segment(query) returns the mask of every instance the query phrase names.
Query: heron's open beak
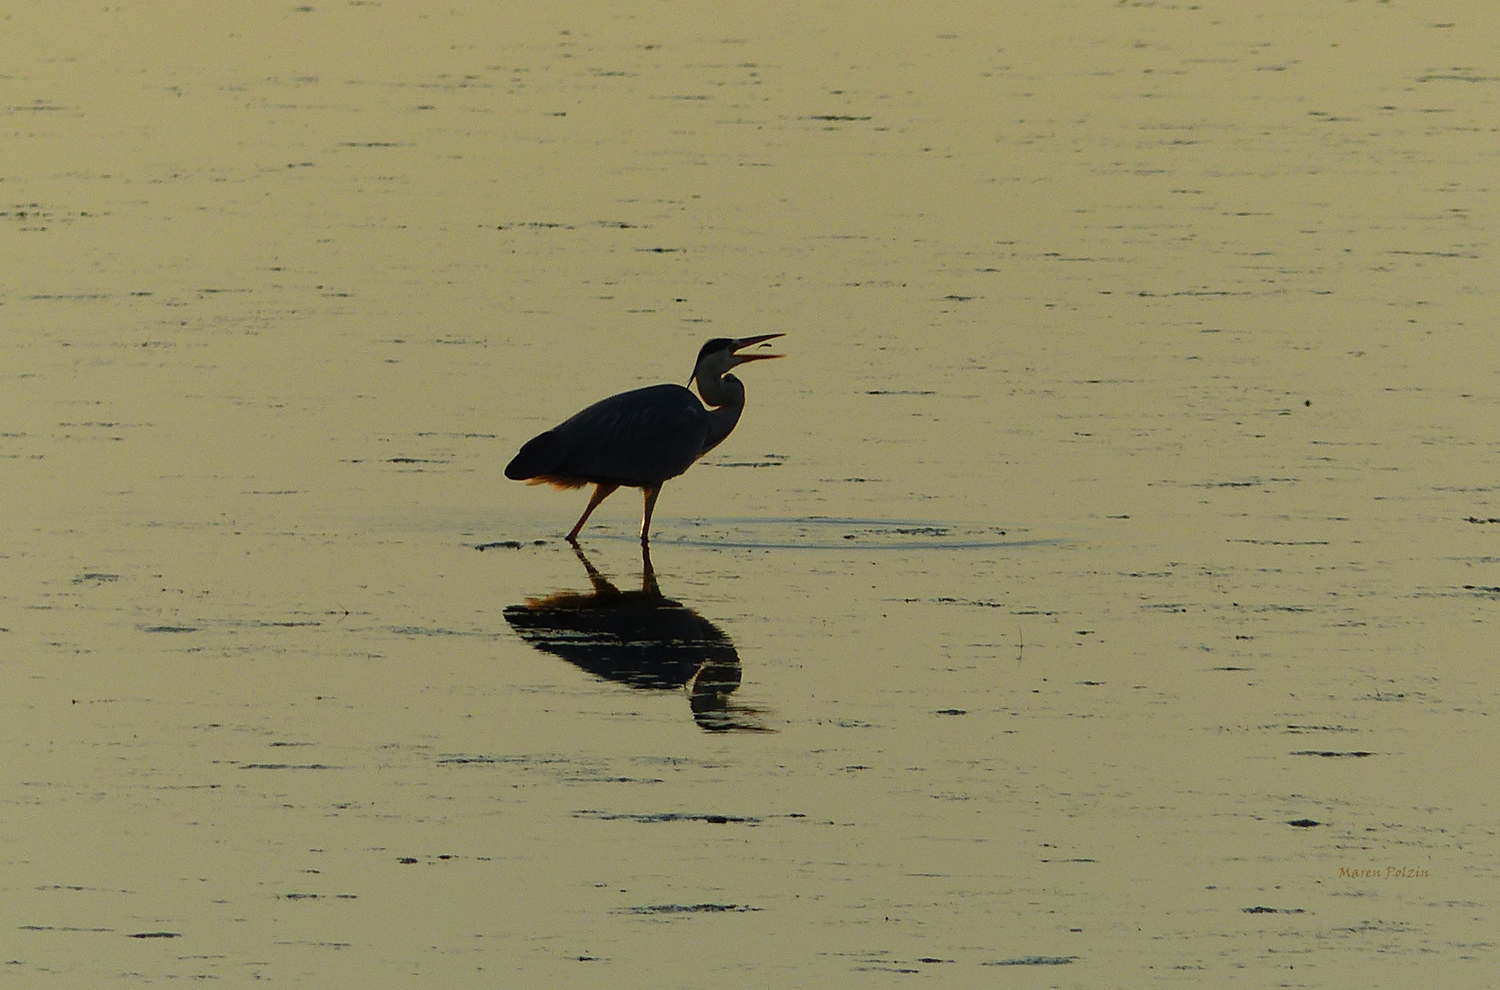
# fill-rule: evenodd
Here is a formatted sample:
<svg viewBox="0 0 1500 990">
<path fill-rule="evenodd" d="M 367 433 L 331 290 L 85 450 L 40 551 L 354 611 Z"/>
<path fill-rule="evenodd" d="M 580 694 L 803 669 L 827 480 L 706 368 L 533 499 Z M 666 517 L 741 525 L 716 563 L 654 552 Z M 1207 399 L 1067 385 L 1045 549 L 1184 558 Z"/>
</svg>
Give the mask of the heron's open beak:
<svg viewBox="0 0 1500 990">
<path fill-rule="evenodd" d="M 739 354 L 739 350 L 768 341 L 785 335 L 781 333 L 768 334 L 736 339 L 731 349 L 736 365 L 758 360 L 780 358 L 785 355 L 771 353 Z"/>
</svg>

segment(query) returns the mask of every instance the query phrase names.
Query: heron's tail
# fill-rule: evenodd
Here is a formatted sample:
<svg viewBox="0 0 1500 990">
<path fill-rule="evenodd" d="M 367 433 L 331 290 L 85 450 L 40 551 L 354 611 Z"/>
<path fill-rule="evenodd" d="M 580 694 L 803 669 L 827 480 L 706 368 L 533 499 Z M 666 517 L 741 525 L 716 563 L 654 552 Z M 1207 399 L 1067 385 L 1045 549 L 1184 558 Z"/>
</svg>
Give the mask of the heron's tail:
<svg viewBox="0 0 1500 990">
<path fill-rule="evenodd" d="M 565 452 L 561 444 L 553 431 L 547 431 L 528 441 L 506 467 L 504 472 L 506 477 L 512 480 L 540 479 L 557 468 Z"/>
</svg>

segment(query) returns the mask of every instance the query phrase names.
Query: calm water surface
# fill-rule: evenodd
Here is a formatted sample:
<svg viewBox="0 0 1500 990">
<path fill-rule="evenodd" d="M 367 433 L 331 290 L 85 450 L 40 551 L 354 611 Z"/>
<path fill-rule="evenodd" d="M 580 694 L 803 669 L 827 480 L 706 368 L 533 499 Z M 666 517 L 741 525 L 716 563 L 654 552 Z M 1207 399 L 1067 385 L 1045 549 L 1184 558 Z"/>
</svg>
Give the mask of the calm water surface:
<svg viewBox="0 0 1500 990">
<path fill-rule="evenodd" d="M 1495 970 L 1497 689 L 1500 532 L 1495 237 L 1500 24 L 1487 4 L 1094 3 L 750 8 L 565 4 L 499 14 L 490 5 L 290 4 L 237 12 L 186 2 L 8 12 L 0 105 L 0 465 L 8 498 L 0 553 L 2 969 L 17 985 L 71 987 L 195 980 L 398 986 L 847 986 L 1482 985 Z M 744 369 L 750 404 L 736 434 L 662 494 L 649 562 L 633 538 L 640 501 L 626 493 L 604 504 L 577 553 L 561 540 L 585 498 L 504 482 L 501 468 L 522 441 L 605 394 L 687 375 L 704 338 L 775 332 L 787 359 Z"/>
</svg>

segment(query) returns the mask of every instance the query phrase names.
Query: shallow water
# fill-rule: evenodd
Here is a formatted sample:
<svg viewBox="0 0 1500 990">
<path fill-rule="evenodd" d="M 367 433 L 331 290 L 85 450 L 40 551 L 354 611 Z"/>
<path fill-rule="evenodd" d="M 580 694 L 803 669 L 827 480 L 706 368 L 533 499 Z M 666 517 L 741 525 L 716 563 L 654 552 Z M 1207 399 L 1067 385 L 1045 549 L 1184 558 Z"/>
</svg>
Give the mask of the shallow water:
<svg viewBox="0 0 1500 990">
<path fill-rule="evenodd" d="M 1494 258 L 1497 21 L 1485 5 L 1084 4 L 750 9 L 571 5 L 515 12 L 370 3 L 256 8 L 237 21 L 192 3 L 13 11 L 4 22 L 0 456 L 9 494 L 0 563 L 4 669 L 3 972 L 29 986 L 95 986 L 186 978 L 387 985 L 884 985 L 924 978 L 959 985 L 1480 985 L 1494 969 L 1496 646 L 1500 585 Z M 502 466 L 523 440 L 607 393 L 686 377 L 704 338 L 774 332 L 787 359 L 744 369 L 750 404 L 735 435 L 661 495 L 649 566 L 633 536 L 640 500 L 622 492 L 598 510 L 577 555 L 562 539 L 585 498 L 505 482 Z"/>
</svg>

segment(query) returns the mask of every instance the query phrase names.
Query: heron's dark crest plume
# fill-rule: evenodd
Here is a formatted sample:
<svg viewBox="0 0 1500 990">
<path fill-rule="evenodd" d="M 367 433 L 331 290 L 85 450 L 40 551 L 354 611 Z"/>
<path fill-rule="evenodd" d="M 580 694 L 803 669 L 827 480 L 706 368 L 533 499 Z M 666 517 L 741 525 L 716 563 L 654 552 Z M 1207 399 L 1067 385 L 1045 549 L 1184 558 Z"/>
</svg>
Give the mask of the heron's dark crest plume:
<svg viewBox="0 0 1500 990">
<path fill-rule="evenodd" d="M 585 510 L 566 538 L 573 544 L 595 507 L 620 487 L 642 488 L 644 497 L 641 542 L 648 543 L 651 518 L 663 482 L 684 473 L 697 460 L 724 440 L 736 426 L 745 402 L 744 386 L 729 370 L 750 361 L 782 357 L 778 354 L 740 354 L 740 350 L 784 335 L 779 333 L 740 338 L 715 338 L 702 345 L 689 384 L 696 382 L 702 401 L 687 388 L 670 383 L 632 390 L 603 399 L 527 442 L 504 470 L 507 478 L 568 489 L 594 484 L 596 488 Z"/>
</svg>

